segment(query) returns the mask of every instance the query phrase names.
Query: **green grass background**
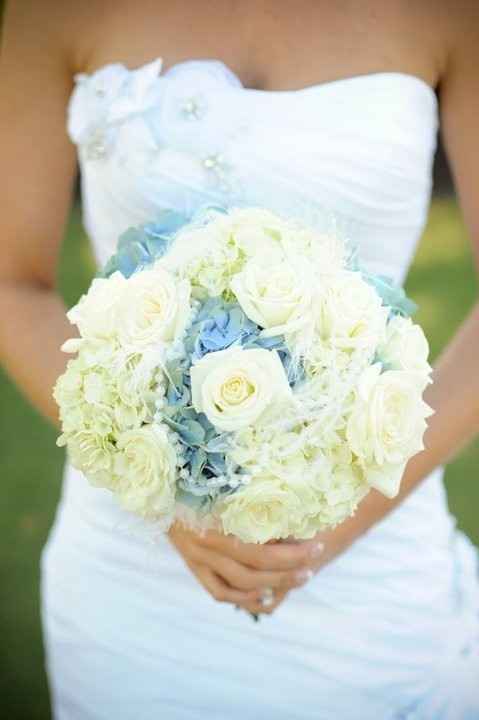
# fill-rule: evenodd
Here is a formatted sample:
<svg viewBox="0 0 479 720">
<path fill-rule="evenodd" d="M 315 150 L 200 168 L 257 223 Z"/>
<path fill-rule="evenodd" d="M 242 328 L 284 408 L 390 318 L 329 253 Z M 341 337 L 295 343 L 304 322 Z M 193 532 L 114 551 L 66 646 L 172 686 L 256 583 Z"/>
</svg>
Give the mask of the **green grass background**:
<svg viewBox="0 0 479 720">
<path fill-rule="evenodd" d="M 0 371 L 0 472 L 2 500 L 0 510 L 0 715 L 11 720 L 45 720 L 49 717 L 48 698 L 44 673 L 38 599 L 39 555 L 52 522 L 60 488 L 63 453 L 55 447 L 56 432 L 42 420 Z M 474 302 L 476 287 L 472 257 L 458 209 L 453 199 L 436 199 L 433 204 L 428 225 L 407 282 L 408 291 L 421 307 L 417 317 L 429 336 L 433 357 L 445 345 Z M 459 525 L 479 544 L 477 509 L 479 505 L 479 486 L 477 474 L 479 459 L 479 444 L 475 443 L 462 453 L 447 470 L 447 485 L 451 510 L 457 516 Z M 71 305 L 87 287 L 94 269 L 87 241 L 81 226 L 79 211 L 76 207 L 71 216 L 63 248 L 58 282 L 67 304 Z"/>
</svg>

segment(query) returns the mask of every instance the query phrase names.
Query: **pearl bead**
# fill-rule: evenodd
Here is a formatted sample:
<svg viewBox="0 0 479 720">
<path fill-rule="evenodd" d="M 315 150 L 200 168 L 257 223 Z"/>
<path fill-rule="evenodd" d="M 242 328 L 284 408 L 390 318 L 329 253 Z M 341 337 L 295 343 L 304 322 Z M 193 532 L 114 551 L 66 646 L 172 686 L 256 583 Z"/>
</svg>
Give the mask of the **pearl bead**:
<svg viewBox="0 0 479 720">
<path fill-rule="evenodd" d="M 184 118 L 188 120 L 199 120 L 204 114 L 206 110 L 206 104 L 202 98 L 196 97 L 190 97 L 184 101 L 181 107 L 181 112 Z"/>
<path fill-rule="evenodd" d="M 216 185 L 221 186 L 226 192 L 230 187 L 230 179 L 231 167 L 227 162 L 222 154 L 218 153 L 207 156 L 202 160 L 202 165 L 210 179 Z"/>
<path fill-rule="evenodd" d="M 105 131 L 101 128 L 95 128 L 83 144 L 83 149 L 86 160 L 95 161 L 105 160 L 108 156 L 109 152 L 106 140 Z"/>
<path fill-rule="evenodd" d="M 217 170 L 222 165 L 223 161 L 222 155 L 217 154 L 209 156 L 203 160 L 203 164 L 206 169 L 211 170 Z"/>
</svg>

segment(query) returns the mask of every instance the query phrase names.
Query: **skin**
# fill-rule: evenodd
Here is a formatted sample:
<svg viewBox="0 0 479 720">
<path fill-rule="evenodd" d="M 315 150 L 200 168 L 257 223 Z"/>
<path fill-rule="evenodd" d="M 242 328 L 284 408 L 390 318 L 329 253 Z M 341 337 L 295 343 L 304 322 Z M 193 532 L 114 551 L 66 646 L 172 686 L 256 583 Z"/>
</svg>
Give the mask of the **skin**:
<svg viewBox="0 0 479 720">
<path fill-rule="evenodd" d="M 209 57 L 221 59 L 241 78 L 245 86 L 273 90 L 294 89 L 347 77 L 383 71 L 398 71 L 415 75 L 439 90 L 442 132 L 464 216 L 477 255 L 479 248 L 479 146 L 476 133 L 479 113 L 479 5 L 471 1 L 424 0 L 420 3 L 341 0 L 337 2 L 297 0 L 293 5 L 285 0 L 204 0 L 200 3 L 114 0 L 92 0 L 87 3 L 65 3 L 58 0 L 18 0 L 7 4 L 0 61 L 0 142 L 1 176 L 5 179 L 0 196 L 0 232 L 4 246 L 0 261 L 0 360 L 31 402 L 51 421 L 59 423 L 50 389 L 67 362 L 59 347 L 73 333 L 54 285 L 59 249 L 71 203 L 77 155 L 65 132 L 65 113 L 75 72 L 89 72 L 109 62 L 120 61 L 133 68 L 161 55 L 166 67 L 188 58 Z M 399 496 L 391 502 L 374 491 L 364 500 L 354 518 L 306 543 L 248 545 L 213 532 L 200 536 L 175 525 L 169 537 L 196 578 L 216 600 L 240 605 L 253 612 L 273 612 L 291 591 L 340 554 L 406 497 L 435 467 L 453 457 L 479 428 L 479 309 L 476 305 L 435 366 L 434 383 L 426 392 L 426 400 L 435 410 L 425 437 L 426 450 L 409 461 Z M 275 587 L 275 603 L 268 608 L 261 607 L 260 596 L 263 587 Z"/>
</svg>

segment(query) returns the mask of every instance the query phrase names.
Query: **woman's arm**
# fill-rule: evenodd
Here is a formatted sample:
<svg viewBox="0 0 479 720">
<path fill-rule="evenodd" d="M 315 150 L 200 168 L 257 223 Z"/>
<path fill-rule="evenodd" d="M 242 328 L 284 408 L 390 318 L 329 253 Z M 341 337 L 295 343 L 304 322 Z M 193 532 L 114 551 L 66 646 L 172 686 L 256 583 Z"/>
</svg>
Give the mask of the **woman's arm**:
<svg viewBox="0 0 479 720">
<path fill-rule="evenodd" d="M 57 410 L 51 396 L 53 384 L 66 365 L 66 356 L 58 350 L 63 341 L 72 335 L 62 302 L 54 289 L 58 253 L 70 204 L 76 163 L 74 150 L 65 132 L 66 107 L 72 84 L 73 67 L 85 66 L 86 62 L 74 63 L 65 46 L 81 33 L 75 18 L 70 15 L 71 4 L 57 1 L 17 0 L 8 5 L 4 30 L 4 41 L 0 63 L 0 173 L 4 181 L 0 194 L 0 235 L 3 243 L 0 258 L 0 361 L 32 402 L 43 414 L 57 422 Z M 305 582 L 310 564 L 318 545 L 316 541 L 295 545 L 271 547 L 250 546 L 214 533 L 201 537 L 173 527 L 170 537 L 185 562 L 205 589 L 218 601 L 242 605 L 252 612 L 271 612 L 275 606 L 263 608 L 260 602 L 261 588 L 267 586 L 278 588 L 277 604 L 289 589 Z"/>
<path fill-rule="evenodd" d="M 425 449 L 408 463 L 399 495 L 392 501 L 376 492 L 371 492 L 361 505 L 356 515 L 335 530 L 320 534 L 325 543 L 325 550 L 317 567 L 324 565 L 339 554 L 401 502 L 437 466 L 451 459 L 479 430 L 479 302 L 474 308 L 436 363 L 433 375 L 434 382 L 426 391 L 425 398 L 436 413 L 429 419 L 425 439 Z M 440 99 L 442 132 L 459 199 L 476 254 L 479 262 L 479 74 L 479 8 L 463 14 L 455 45 L 451 50 L 447 66 L 440 85 Z M 448 289 L 444 288 L 443 302 L 448 303 Z"/>
<path fill-rule="evenodd" d="M 0 257 L 0 361 L 36 407 L 54 422 L 57 418 L 57 410 L 51 396 L 53 383 L 63 369 L 67 358 L 58 349 L 71 332 L 62 302 L 55 289 L 58 254 L 70 206 L 76 163 L 74 150 L 65 132 L 66 106 L 72 83 L 72 53 L 68 49 L 68 25 L 61 16 L 61 3 L 43 3 L 21 0 L 7 4 L 0 61 L 0 171 L 2 182 L 0 197 L 0 234 L 2 245 Z"/>
</svg>

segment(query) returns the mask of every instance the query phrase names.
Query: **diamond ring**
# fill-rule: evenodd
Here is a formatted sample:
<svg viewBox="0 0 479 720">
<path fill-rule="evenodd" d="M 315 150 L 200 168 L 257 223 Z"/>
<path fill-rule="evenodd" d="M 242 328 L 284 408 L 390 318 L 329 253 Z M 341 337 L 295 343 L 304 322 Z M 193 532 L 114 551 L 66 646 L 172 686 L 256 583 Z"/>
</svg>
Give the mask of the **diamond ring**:
<svg viewBox="0 0 479 720">
<path fill-rule="evenodd" d="M 274 602 L 275 597 L 274 590 L 270 587 L 266 587 L 261 591 L 260 600 L 260 604 L 264 607 L 270 607 Z"/>
</svg>

